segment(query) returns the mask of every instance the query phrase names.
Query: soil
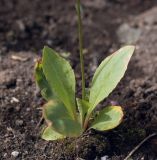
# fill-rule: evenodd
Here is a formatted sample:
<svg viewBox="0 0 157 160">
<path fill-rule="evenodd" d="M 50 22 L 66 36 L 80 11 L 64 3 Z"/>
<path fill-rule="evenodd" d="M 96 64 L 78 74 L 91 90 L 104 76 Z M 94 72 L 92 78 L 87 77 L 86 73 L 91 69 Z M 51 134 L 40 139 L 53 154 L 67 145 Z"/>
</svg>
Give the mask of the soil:
<svg viewBox="0 0 157 160">
<path fill-rule="evenodd" d="M 88 160 L 101 159 L 101 157 L 108 156 L 108 159 L 117 160 L 123 160 L 126 155 L 140 142 L 151 133 L 157 132 L 157 35 L 157 22 L 156 18 L 157 12 L 157 0 L 130 0 L 126 2 L 125 0 L 83 0 L 83 7 L 84 42 L 85 54 L 85 60 L 87 85 L 89 85 L 93 74 L 96 68 L 105 57 L 125 44 L 136 44 L 136 51 L 130 63 L 129 67 L 125 76 L 113 93 L 105 100 L 99 108 L 114 102 L 122 106 L 125 112 L 125 116 L 122 124 L 112 131 L 106 132 L 97 132 L 92 130 L 77 139 L 66 139 L 61 141 L 51 142 L 44 141 L 40 137 L 43 122 L 39 124 L 41 117 L 41 107 L 45 102 L 42 98 L 38 89 L 35 84 L 33 72 L 34 72 L 34 63 L 41 55 L 41 51 L 44 45 L 48 45 L 60 52 L 61 55 L 69 59 L 75 71 L 77 79 L 77 95 L 80 96 L 80 79 L 78 46 L 77 31 L 77 19 L 75 11 L 75 1 L 53 0 L 42 1 L 40 0 L 9 0 L 11 1 L 0 0 L 0 160 L 50 160 L 66 160 L 83 159 Z M 157 159 L 157 136 L 146 142 L 132 157 L 133 160 L 153 160 Z M 70 52 L 70 56 L 66 53 L 66 52 Z M 17 156 L 14 155 L 16 150 Z"/>
</svg>

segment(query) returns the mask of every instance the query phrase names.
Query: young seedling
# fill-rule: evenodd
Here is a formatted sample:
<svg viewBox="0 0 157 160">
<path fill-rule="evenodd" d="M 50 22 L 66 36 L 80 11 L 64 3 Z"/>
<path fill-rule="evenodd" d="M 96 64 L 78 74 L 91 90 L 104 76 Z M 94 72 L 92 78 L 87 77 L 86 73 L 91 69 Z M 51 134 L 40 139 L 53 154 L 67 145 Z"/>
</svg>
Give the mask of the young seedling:
<svg viewBox="0 0 157 160">
<path fill-rule="evenodd" d="M 42 97 L 48 102 L 43 106 L 43 116 L 47 124 L 42 134 L 42 138 L 46 140 L 54 140 L 61 139 L 67 137 L 76 137 L 81 135 L 87 130 L 92 128 L 96 130 L 102 131 L 106 131 L 114 128 L 119 125 L 122 120 L 123 116 L 123 112 L 121 106 L 108 106 L 103 109 L 96 114 L 94 114 L 94 110 L 98 104 L 110 94 L 124 75 L 131 57 L 134 51 L 135 47 L 133 46 L 126 46 L 120 49 L 106 58 L 102 62 L 96 70 L 94 75 L 90 86 L 89 93 L 86 92 L 85 85 L 84 67 L 83 50 L 83 42 L 82 26 L 80 8 L 80 0 L 77 0 L 77 6 L 79 38 L 80 58 L 82 78 L 82 98 L 75 98 L 75 77 L 74 72 L 70 65 L 68 61 L 63 58 L 56 52 L 52 49 L 46 46 L 44 47 L 42 61 L 36 63 L 35 71 L 35 75 L 36 81 L 41 90 Z"/>
</svg>

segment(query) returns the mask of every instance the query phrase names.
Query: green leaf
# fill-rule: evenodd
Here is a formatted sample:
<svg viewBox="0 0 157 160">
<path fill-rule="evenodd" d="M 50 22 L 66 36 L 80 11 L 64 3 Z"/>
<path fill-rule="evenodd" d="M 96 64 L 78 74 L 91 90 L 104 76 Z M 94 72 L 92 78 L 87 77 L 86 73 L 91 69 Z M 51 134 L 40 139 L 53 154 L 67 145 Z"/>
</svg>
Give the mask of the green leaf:
<svg viewBox="0 0 157 160">
<path fill-rule="evenodd" d="M 54 130 L 50 125 L 49 127 L 45 128 L 43 134 L 42 132 L 42 137 L 43 139 L 48 141 L 52 140 L 56 140 L 65 138 L 66 137 L 60 134 L 55 131 Z"/>
<path fill-rule="evenodd" d="M 134 51 L 135 47 L 133 46 L 125 46 L 106 58 L 100 65 L 97 69 L 92 80 L 92 84 L 91 85 L 89 101 L 92 105 L 92 106 L 89 111 L 90 112 L 94 109 L 96 105 L 109 95 L 117 85 L 118 83 L 124 75 L 131 57 Z"/>
<path fill-rule="evenodd" d="M 64 105 L 64 104 L 55 100 L 51 101 L 48 102 L 48 103 L 44 105 L 43 111 L 43 115 L 46 120 L 48 124 L 48 126 L 50 126 L 57 132 L 65 136 L 70 137 L 74 137 L 79 136 L 82 132 L 81 126 L 79 122 L 72 119 L 70 116 L 68 111 Z"/>
<path fill-rule="evenodd" d="M 89 101 L 90 89 L 89 88 L 85 88 L 85 100 L 88 101 Z"/>
<path fill-rule="evenodd" d="M 41 64 L 38 60 L 38 62 L 36 62 L 35 69 L 35 78 L 36 82 L 38 85 L 41 91 L 41 93 L 44 99 L 48 101 L 54 98 L 54 96 L 50 86 L 47 81 L 45 76 L 43 72 L 42 63 Z"/>
<path fill-rule="evenodd" d="M 85 118 L 86 115 L 88 110 L 90 107 L 89 101 L 88 103 L 87 101 L 77 98 L 77 103 L 80 116 L 81 124 L 83 125 Z"/>
<path fill-rule="evenodd" d="M 119 106 L 109 106 L 111 107 L 107 107 L 101 111 L 100 111 L 99 115 L 95 118 L 93 123 L 91 124 L 90 128 L 91 128 L 102 131 L 107 130 L 108 130 L 112 129 L 116 127 L 121 123 L 123 116 L 123 112 L 121 107 Z"/>
<path fill-rule="evenodd" d="M 43 54 L 43 70 L 47 80 L 53 90 L 59 99 L 63 102 L 67 109 L 70 114 L 70 116 L 74 119 L 75 116 L 76 118 L 76 113 L 75 94 L 75 76 L 73 71 L 68 61 L 67 61 L 61 57 L 53 50 L 48 47 L 44 47 Z"/>
</svg>

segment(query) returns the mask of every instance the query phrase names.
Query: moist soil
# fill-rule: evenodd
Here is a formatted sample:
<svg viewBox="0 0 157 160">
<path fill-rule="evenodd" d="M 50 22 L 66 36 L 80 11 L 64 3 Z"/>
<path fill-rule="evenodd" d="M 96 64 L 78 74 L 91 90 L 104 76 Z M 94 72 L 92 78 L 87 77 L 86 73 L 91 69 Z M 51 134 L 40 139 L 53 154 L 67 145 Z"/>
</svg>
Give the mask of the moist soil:
<svg viewBox="0 0 157 160">
<path fill-rule="evenodd" d="M 9 0 L 11 1 L 0 0 L 0 160 L 69 160 L 82 159 L 89 160 L 100 159 L 105 156 L 113 160 L 123 160 L 126 155 L 140 142 L 149 135 L 157 132 L 157 35 L 157 22 L 156 18 L 157 12 L 157 0 L 130 0 L 126 2 L 125 0 L 83 0 L 84 45 L 85 66 L 87 87 L 91 81 L 92 76 L 96 68 L 105 57 L 125 44 L 136 44 L 136 50 L 128 68 L 126 75 L 114 91 L 98 108 L 99 109 L 106 105 L 115 104 L 123 106 L 125 114 L 122 124 L 114 130 L 107 132 L 98 132 L 91 130 L 80 137 L 76 139 L 68 139 L 52 142 L 43 141 L 40 137 L 42 127 L 44 123 L 41 119 L 42 111 L 42 106 L 45 102 L 42 98 L 39 90 L 35 84 L 34 75 L 34 67 L 35 61 L 41 57 L 41 51 L 44 45 L 48 45 L 58 51 L 61 55 L 69 60 L 75 70 L 77 81 L 77 96 L 80 96 L 81 83 L 78 48 L 77 27 L 77 18 L 75 10 L 75 1 L 53 0 L 42 1 L 40 0 Z M 157 137 L 154 137 L 141 146 L 132 157 L 133 160 L 153 160 L 157 159 Z M 19 153 L 15 156 L 15 151 Z"/>
</svg>

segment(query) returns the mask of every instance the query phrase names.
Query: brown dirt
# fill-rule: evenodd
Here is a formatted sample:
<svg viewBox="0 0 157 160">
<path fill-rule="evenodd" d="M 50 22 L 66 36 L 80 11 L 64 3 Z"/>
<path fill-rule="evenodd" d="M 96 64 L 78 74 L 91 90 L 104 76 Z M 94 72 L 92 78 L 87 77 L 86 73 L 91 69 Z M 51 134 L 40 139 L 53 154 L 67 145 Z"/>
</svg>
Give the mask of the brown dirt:
<svg viewBox="0 0 157 160">
<path fill-rule="evenodd" d="M 34 81 L 33 71 L 34 67 L 34 61 L 40 57 L 43 46 L 47 44 L 61 53 L 67 51 L 71 53 L 69 59 L 75 70 L 78 81 L 78 96 L 80 91 L 80 83 L 79 60 L 77 42 L 77 19 L 74 6 L 74 0 L 69 1 L 57 0 L 48 0 L 44 2 L 40 0 L 9 0 L 11 1 L 0 0 L 0 159 L 5 160 L 11 160 L 15 159 L 20 160 L 46 160 L 50 159 L 55 160 L 63 159 L 72 160 L 80 157 L 89 160 L 102 157 L 107 155 L 116 160 L 124 159 L 128 152 L 143 139 L 152 132 L 157 132 L 157 77 L 156 73 L 157 69 L 157 22 L 155 18 L 157 14 L 157 4 L 156 0 L 131 0 L 127 2 L 124 0 L 108 0 L 104 1 L 96 0 L 87 0 L 83 1 L 84 13 L 84 41 L 87 52 L 85 55 L 86 72 L 87 84 L 89 84 L 94 71 L 97 66 L 104 57 L 124 44 L 120 38 L 130 37 L 129 33 L 136 34 L 140 31 L 140 35 L 131 41 L 136 44 L 137 48 L 126 75 L 117 88 L 104 103 L 105 106 L 113 101 L 123 106 L 126 114 L 122 125 L 114 130 L 107 133 L 102 133 L 91 131 L 82 137 L 74 140 L 69 139 L 58 142 L 46 142 L 40 138 L 40 133 L 42 126 L 37 127 L 41 116 L 41 107 L 44 102 L 39 93 Z M 157 151 L 153 148 L 157 148 L 156 137 L 146 143 L 132 158 L 136 160 L 144 158 L 146 160 L 153 160 L 157 159 Z M 130 27 L 122 37 L 117 34 L 119 27 L 126 23 Z M 19 155 L 15 158 L 10 154 L 14 151 L 18 151 Z M 19 60 L 14 60 L 15 56 L 22 58 Z"/>
</svg>

